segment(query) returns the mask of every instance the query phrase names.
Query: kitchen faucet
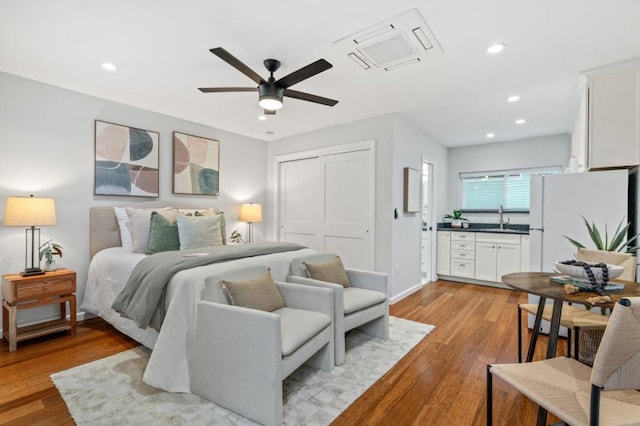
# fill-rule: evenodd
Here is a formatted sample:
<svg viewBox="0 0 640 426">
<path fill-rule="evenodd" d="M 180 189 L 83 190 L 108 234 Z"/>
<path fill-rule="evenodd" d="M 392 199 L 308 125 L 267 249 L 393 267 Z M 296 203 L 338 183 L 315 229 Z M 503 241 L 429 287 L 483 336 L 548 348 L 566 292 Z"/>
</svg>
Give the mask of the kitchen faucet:
<svg viewBox="0 0 640 426">
<path fill-rule="evenodd" d="M 500 205 L 498 209 L 499 218 L 499 222 L 500 230 L 504 230 L 504 225 L 503 214 L 504 214 L 502 205 Z"/>
</svg>

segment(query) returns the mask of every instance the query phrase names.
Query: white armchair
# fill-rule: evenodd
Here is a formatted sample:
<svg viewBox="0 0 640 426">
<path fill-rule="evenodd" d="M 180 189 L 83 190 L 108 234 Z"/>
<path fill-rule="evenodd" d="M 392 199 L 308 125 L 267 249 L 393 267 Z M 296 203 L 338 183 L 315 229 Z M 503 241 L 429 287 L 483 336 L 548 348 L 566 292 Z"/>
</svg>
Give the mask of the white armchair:
<svg viewBox="0 0 640 426">
<path fill-rule="evenodd" d="M 246 280 L 265 272 L 266 266 L 241 269 L 206 279 L 204 300 L 198 303 L 194 353 L 190 368 L 192 392 L 252 420 L 265 425 L 278 425 L 282 422 L 283 410 L 282 381 L 303 364 L 331 372 L 334 364 L 333 329 L 332 319 L 333 313 L 332 293 L 326 289 L 305 287 L 291 284 L 275 282 L 287 306 L 270 312 L 230 305 L 218 284 L 222 280 Z"/>
<path fill-rule="evenodd" d="M 332 289 L 334 301 L 334 331 L 335 359 L 336 365 L 342 365 L 345 360 L 345 332 L 357 328 L 366 333 L 379 337 L 388 338 L 389 332 L 388 277 L 383 273 L 344 268 L 351 286 L 345 288 L 341 285 L 309 278 L 304 262 L 313 263 L 323 263 L 337 258 L 335 253 L 323 253 L 292 259 L 291 264 L 291 274 L 286 278 L 289 282 L 303 285 Z"/>
</svg>

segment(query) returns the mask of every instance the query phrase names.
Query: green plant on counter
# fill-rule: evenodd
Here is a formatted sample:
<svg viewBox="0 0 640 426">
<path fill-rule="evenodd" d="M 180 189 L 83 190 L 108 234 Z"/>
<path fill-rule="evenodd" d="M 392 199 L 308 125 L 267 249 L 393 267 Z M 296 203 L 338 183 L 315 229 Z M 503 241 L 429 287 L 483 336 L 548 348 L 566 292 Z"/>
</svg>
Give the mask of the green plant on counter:
<svg viewBox="0 0 640 426">
<path fill-rule="evenodd" d="M 448 214 L 443 217 L 451 219 L 456 220 L 468 220 L 462 216 L 462 211 L 460 210 L 455 210 L 454 209 L 453 214 Z"/>
<path fill-rule="evenodd" d="M 588 230 L 589 235 L 597 250 L 616 252 L 636 253 L 640 247 L 637 243 L 638 234 L 628 240 L 626 240 L 627 233 L 630 225 L 629 223 L 623 226 L 623 220 L 621 220 L 610 241 L 606 223 L 604 230 L 604 241 L 602 235 L 595 223 L 590 223 L 583 215 L 582 218 Z M 575 246 L 578 248 L 586 248 L 583 244 L 570 237 L 563 235 L 566 238 Z"/>
</svg>

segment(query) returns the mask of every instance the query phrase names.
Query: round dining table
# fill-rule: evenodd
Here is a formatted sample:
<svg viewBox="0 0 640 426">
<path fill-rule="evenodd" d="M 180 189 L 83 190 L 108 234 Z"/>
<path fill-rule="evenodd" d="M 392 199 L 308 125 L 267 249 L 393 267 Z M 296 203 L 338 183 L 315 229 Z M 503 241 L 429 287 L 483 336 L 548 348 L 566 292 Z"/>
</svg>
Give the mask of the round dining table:
<svg viewBox="0 0 640 426">
<path fill-rule="evenodd" d="M 553 299 L 553 307 L 546 358 L 555 357 L 556 353 L 562 306 L 564 302 L 612 309 L 617 301 L 626 297 L 640 297 L 640 286 L 637 282 L 618 280 L 611 280 L 611 283 L 624 284 L 624 289 L 607 291 L 605 286 L 605 293 L 611 297 L 612 301 L 607 303 L 590 304 L 587 299 L 598 295 L 594 292 L 566 293 L 563 285 L 556 282 L 550 281 L 550 277 L 563 275 L 558 273 L 548 272 L 521 272 L 502 275 L 502 282 L 513 289 L 536 295 L 540 298 L 529 347 L 529 352 L 527 356 L 527 361 L 531 361 L 539 332 L 546 298 Z"/>
</svg>

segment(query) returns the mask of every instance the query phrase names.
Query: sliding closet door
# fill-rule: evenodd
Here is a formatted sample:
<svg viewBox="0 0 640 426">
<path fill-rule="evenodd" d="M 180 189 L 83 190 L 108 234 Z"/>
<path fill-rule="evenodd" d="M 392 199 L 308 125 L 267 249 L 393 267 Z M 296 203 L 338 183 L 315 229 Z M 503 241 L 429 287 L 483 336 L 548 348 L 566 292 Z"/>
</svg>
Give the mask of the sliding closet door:
<svg viewBox="0 0 640 426">
<path fill-rule="evenodd" d="M 374 194 L 375 182 L 371 149 L 336 154 L 324 155 L 312 158 L 280 162 L 279 202 L 280 206 L 280 240 L 299 243 L 318 251 L 338 253 L 347 267 L 374 270 Z"/>
<path fill-rule="evenodd" d="M 372 225 L 373 201 L 373 192 L 371 162 L 371 150 L 366 150 L 320 157 L 324 178 L 320 194 L 324 194 L 323 201 L 323 214 L 320 233 L 323 237 L 324 251 L 339 253 L 344 263 L 350 267 L 360 269 L 373 269 L 373 246 L 370 236 L 370 229 Z"/>
<path fill-rule="evenodd" d="M 315 250 L 322 251 L 323 247 L 322 240 L 319 234 L 320 226 L 320 212 L 322 199 L 318 196 L 321 192 L 320 163 L 319 158 L 312 158 L 281 163 L 279 192 L 280 200 L 280 241 L 294 242 L 306 246 Z"/>
</svg>

